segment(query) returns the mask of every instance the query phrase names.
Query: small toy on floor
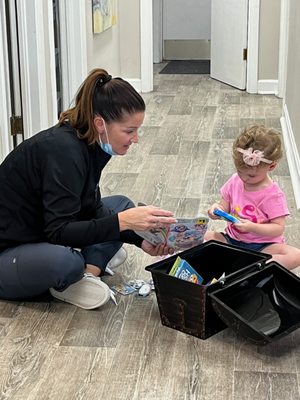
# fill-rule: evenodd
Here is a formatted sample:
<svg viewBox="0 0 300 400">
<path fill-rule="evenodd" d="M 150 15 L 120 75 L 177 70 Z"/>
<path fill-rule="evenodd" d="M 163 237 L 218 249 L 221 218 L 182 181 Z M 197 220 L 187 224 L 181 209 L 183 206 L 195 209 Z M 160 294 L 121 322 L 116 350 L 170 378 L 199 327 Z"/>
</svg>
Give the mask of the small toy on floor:
<svg viewBox="0 0 300 400">
<path fill-rule="evenodd" d="M 116 293 L 117 293 L 121 294 L 125 296 L 130 294 L 135 293 L 140 297 L 146 297 L 154 290 L 154 286 L 152 278 L 147 282 L 143 280 L 139 279 L 134 279 L 127 282 L 120 283 L 112 286 L 111 289 Z"/>
</svg>

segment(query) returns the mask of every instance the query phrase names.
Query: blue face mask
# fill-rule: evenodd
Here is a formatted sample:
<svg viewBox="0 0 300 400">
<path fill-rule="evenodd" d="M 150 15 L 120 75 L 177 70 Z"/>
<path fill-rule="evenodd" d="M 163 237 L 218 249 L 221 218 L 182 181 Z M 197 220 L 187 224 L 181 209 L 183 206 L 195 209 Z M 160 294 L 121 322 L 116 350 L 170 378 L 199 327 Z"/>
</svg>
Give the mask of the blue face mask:
<svg viewBox="0 0 300 400">
<path fill-rule="evenodd" d="M 104 143 L 100 142 L 99 144 L 102 150 L 108 154 L 113 156 L 114 155 L 118 155 L 118 154 L 114 152 L 110 143 Z"/>
<path fill-rule="evenodd" d="M 99 144 L 102 150 L 108 154 L 112 156 L 117 155 L 118 155 L 117 153 L 113 151 L 111 144 L 110 144 L 108 139 L 108 135 L 105 122 L 103 118 L 103 120 L 105 133 L 106 135 L 107 143 L 103 143 L 99 135 Z"/>
</svg>

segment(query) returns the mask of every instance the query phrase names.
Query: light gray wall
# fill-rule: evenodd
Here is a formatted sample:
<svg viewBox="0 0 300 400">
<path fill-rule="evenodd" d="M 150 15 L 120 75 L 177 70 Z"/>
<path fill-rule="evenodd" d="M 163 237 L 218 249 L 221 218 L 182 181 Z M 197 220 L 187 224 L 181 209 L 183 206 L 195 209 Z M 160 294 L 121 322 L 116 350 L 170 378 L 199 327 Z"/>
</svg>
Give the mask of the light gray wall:
<svg viewBox="0 0 300 400">
<path fill-rule="evenodd" d="M 132 0 L 122 1 L 117 1 L 117 23 L 110 28 L 99 34 L 93 34 L 92 25 L 92 10 L 91 1 L 86 1 L 87 27 L 87 41 L 88 63 L 88 70 L 99 67 L 109 70 L 107 71 L 114 76 L 121 76 L 126 79 L 136 79 L 140 78 L 140 32 L 139 28 L 140 24 L 140 17 L 139 0 Z"/>
<path fill-rule="evenodd" d="M 111 74 L 115 76 L 120 74 L 119 45 L 119 14 L 117 17 L 117 24 L 99 34 L 93 34 L 92 2 L 86 1 L 87 31 L 87 37 L 88 71 L 89 71 L 95 68 L 104 68 Z"/>
<path fill-rule="evenodd" d="M 210 39 L 211 35 L 211 28 L 210 24 L 211 14 L 211 0 L 190 0 L 185 2 L 183 7 L 183 0 L 163 0 L 163 36 L 164 40 L 171 40 Z"/>
<path fill-rule="evenodd" d="M 300 153 L 300 81 L 300 27 L 299 23 L 300 19 L 300 4 L 299 0 L 290 0 L 289 25 L 289 41 L 288 50 L 287 73 L 286 90 L 285 101 L 288 111 L 292 129 L 299 155 Z"/>
<path fill-rule="evenodd" d="M 258 80 L 278 79 L 279 48 L 280 18 L 280 0 L 260 0 L 260 12 L 259 35 L 259 46 L 258 69 Z"/>
<path fill-rule="evenodd" d="M 121 62 L 120 63 L 121 68 L 120 73 L 122 77 L 129 79 L 134 79 L 141 76 L 140 59 L 140 0 L 119 0 L 120 26 L 120 45 L 119 49 Z"/>
</svg>

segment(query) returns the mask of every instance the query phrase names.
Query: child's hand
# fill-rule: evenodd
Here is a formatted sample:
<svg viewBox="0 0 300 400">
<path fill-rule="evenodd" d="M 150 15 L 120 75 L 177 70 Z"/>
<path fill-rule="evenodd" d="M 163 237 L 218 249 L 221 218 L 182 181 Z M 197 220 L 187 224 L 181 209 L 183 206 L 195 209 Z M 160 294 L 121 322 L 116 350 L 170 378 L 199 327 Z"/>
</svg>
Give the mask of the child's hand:
<svg viewBox="0 0 300 400">
<path fill-rule="evenodd" d="M 217 219 L 221 219 L 220 217 L 215 215 L 214 212 L 215 209 L 219 209 L 225 211 L 223 207 L 218 203 L 214 203 L 207 212 L 209 217 L 212 219 L 217 220 Z"/>
<path fill-rule="evenodd" d="M 255 228 L 255 227 L 257 224 L 249 220 L 245 219 L 240 219 L 239 217 L 240 223 L 234 225 L 237 230 L 243 233 L 254 232 Z"/>
<path fill-rule="evenodd" d="M 284 227 L 285 217 L 280 217 L 273 220 L 268 223 L 262 223 L 264 224 L 256 223 L 252 222 L 246 219 L 240 219 L 240 223 L 238 224 L 234 224 L 234 228 L 243 233 L 247 232 L 251 232 L 256 234 L 259 235 L 263 235 L 272 237 L 282 235 L 284 231 Z"/>
</svg>

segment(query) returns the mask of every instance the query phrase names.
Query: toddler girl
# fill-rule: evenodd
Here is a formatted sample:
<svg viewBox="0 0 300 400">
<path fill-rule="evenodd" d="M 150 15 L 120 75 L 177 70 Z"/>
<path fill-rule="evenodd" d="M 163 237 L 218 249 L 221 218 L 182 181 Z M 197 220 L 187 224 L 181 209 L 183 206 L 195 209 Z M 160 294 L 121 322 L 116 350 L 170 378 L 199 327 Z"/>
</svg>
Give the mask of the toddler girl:
<svg viewBox="0 0 300 400">
<path fill-rule="evenodd" d="M 275 130 L 268 128 L 263 125 L 253 125 L 243 130 L 233 144 L 233 159 L 237 171 L 221 188 L 221 200 L 211 206 L 207 213 L 211 219 L 220 219 L 214 213 L 214 209 L 220 209 L 235 216 L 239 219 L 239 223 L 228 222 L 224 233 L 208 231 L 205 236 L 205 240 L 216 240 L 220 242 L 226 242 L 244 248 L 263 252 L 272 255 L 273 260 L 290 270 L 300 265 L 300 250 L 285 243 L 284 234 L 286 218 L 289 214 L 286 198 L 279 186 L 268 174 L 276 168 L 278 162 L 282 156 L 282 148 L 280 136 Z"/>
</svg>

